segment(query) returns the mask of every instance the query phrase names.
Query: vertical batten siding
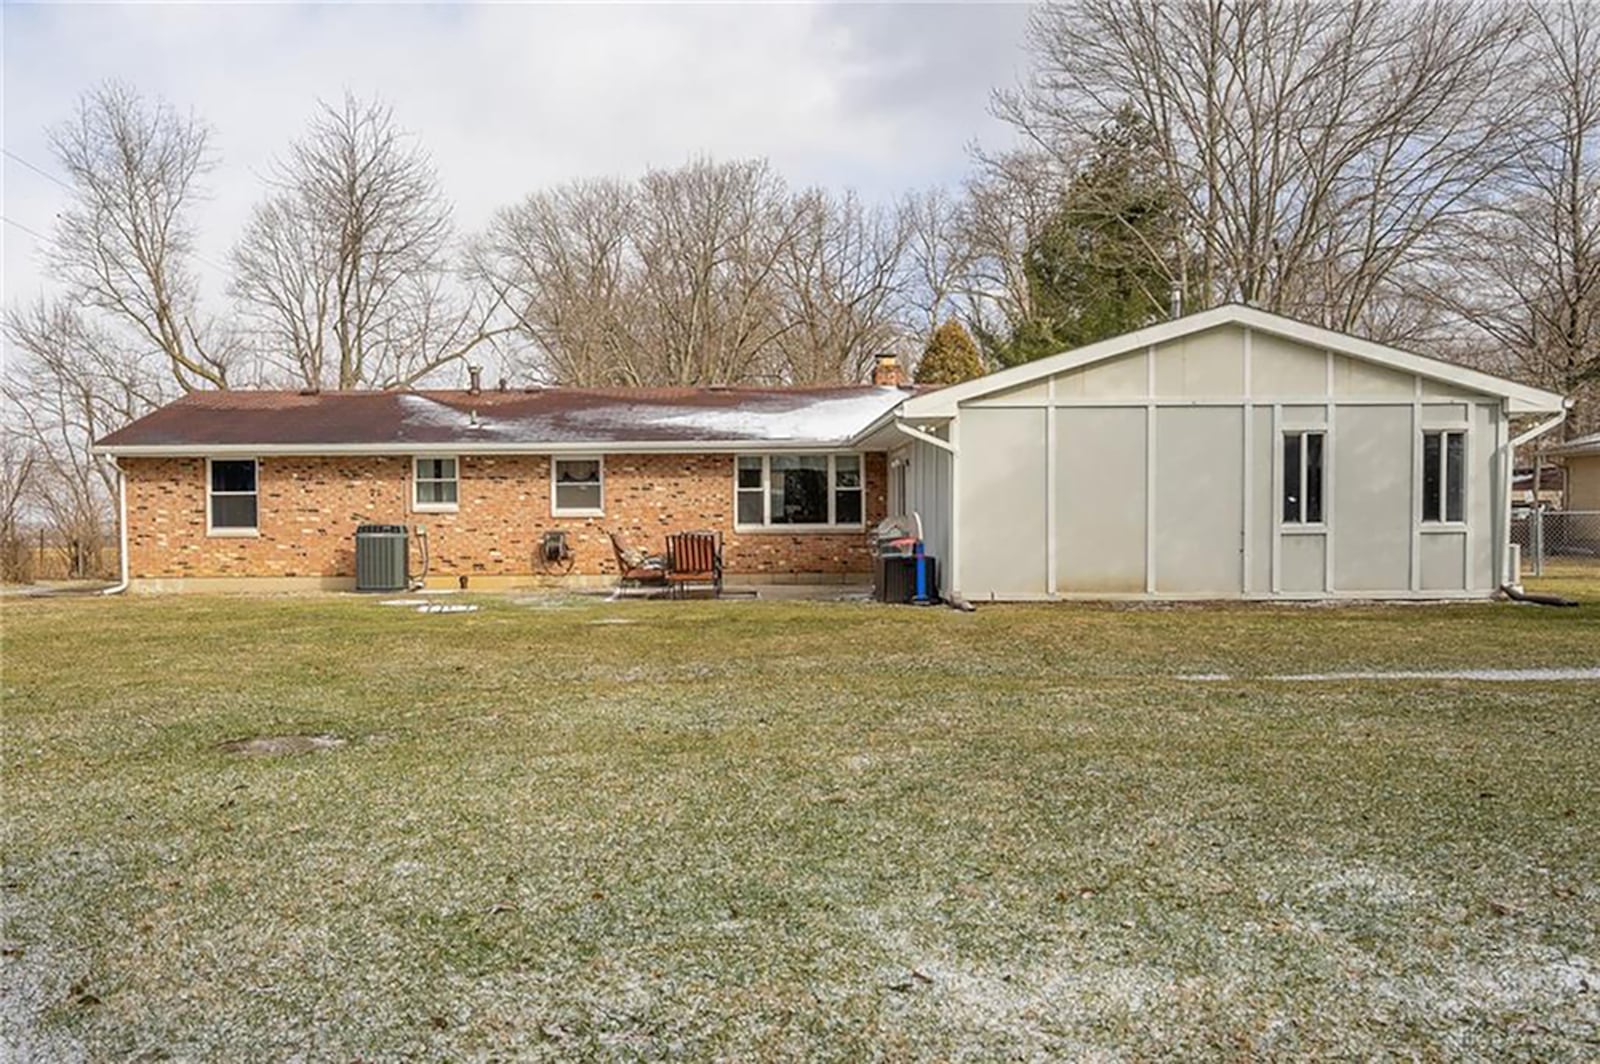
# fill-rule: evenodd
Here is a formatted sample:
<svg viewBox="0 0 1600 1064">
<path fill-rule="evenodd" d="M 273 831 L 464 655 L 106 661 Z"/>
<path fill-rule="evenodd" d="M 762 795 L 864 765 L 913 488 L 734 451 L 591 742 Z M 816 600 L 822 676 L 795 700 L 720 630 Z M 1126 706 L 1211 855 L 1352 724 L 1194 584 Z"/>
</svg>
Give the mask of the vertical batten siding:
<svg viewBox="0 0 1600 1064">
<path fill-rule="evenodd" d="M 1408 372 L 1235 325 L 1136 350 L 962 402 L 952 426 L 966 441 L 954 475 L 1009 483 L 1008 523 L 987 512 L 1001 506 L 1000 498 L 965 486 L 954 494 L 961 549 L 988 556 L 960 567 L 964 590 L 972 599 L 1065 596 L 1457 595 L 1490 591 L 1499 561 L 1503 412 L 1485 407 L 1483 395 L 1435 383 Z M 1441 420 L 1468 428 L 1467 522 L 1448 529 L 1419 528 L 1420 432 Z M 1322 524 L 1285 527 L 1281 513 L 1283 432 L 1324 430 Z M 1044 534 L 1034 536 L 1037 482 L 1043 465 Z M 1123 549 L 1131 542 L 1143 557 L 1132 586 Z M 1129 417 L 1137 417 L 1137 443 L 1128 439 Z"/>
<path fill-rule="evenodd" d="M 951 553 L 953 511 L 951 503 L 952 466 L 951 455 L 939 447 L 920 441 L 914 441 L 909 448 L 909 476 L 907 482 L 907 505 L 921 520 L 926 551 L 936 559 L 936 580 L 942 593 L 949 594 L 954 590 L 954 574 Z"/>
</svg>

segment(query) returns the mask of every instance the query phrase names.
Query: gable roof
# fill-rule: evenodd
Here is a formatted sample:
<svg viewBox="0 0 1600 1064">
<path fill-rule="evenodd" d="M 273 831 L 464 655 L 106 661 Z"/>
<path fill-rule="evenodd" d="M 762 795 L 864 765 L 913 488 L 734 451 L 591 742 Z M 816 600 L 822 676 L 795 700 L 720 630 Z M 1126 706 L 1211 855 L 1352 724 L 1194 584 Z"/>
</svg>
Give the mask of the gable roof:
<svg viewBox="0 0 1600 1064">
<path fill-rule="evenodd" d="M 1238 325 L 1310 346 L 1471 390 L 1506 398 L 1511 413 L 1557 413 L 1565 407 L 1562 396 L 1451 363 L 1309 324 L 1241 304 L 1228 304 L 1177 318 L 912 398 L 900 412 L 905 418 L 937 418 L 954 416 L 959 403 L 1224 325 Z"/>
<path fill-rule="evenodd" d="M 360 391 L 305 393 L 290 391 L 235 390 L 192 393 L 96 441 L 96 451 L 113 455 L 320 454 L 359 453 L 476 453 L 544 451 L 695 451 L 846 446 L 857 432 L 903 401 L 910 392 L 895 388 L 855 386 L 823 388 L 534 389 L 514 391 Z"/>
<path fill-rule="evenodd" d="M 1563 443 L 1551 445 L 1544 448 L 1544 453 L 1553 456 L 1577 457 L 1581 456 L 1600 455 L 1600 431 L 1575 438 Z"/>
</svg>

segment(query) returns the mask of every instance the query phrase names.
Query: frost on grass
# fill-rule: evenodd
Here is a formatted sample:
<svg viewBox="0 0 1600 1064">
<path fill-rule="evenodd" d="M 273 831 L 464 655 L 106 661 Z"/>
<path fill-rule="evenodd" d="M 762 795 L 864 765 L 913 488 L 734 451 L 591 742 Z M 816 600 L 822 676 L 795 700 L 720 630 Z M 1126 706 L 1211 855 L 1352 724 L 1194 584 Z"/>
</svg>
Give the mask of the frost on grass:
<svg viewBox="0 0 1600 1064">
<path fill-rule="evenodd" d="M 282 735 L 235 739 L 218 744 L 220 750 L 237 755 L 254 757 L 287 755 L 334 749 L 344 745 L 347 740 L 333 735 Z"/>
<path fill-rule="evenodd" d="M 1441 670 L 1358 671 L 1271 675 L 1253 678 L 1288 683 L 1372 681 L 1412 682 L 1417 681 L 1466 681 L 1502 683 L 1583 681 L 1600 681 L 1600 666 L 1568 668 L 1484 668 Z M 1190 673 L 1177 676 L 1179 680 L 1190 682 L 1224 682 L 1237 679 L 1244 680 L 1253 677 L 1237 677 L 1224 673 Z"/>
<path fill-rule="evenodd" d="M 937 945 L 902 926 L 909 914 L 896 915 L 870 911 L 857 914 L 864 928 L 876 936 L 887 962 L 877 970 L 876 980 L 908 1023 L 916 1026 L 935 1025 L 956 1045 L 984 1046 L 1014 1057 L 1041 1059 L 1067 1054 L 1076 1059 L 1092 1058 L 1116 1049 L 1111 1032 L 1143 1027 L 1148 1031 L 1160 1020 L 1156 1006 L 1178 990 L 1178 980 L 1170 970 L 1141 963 L 1111 964 L 1059 946 L 1030 956 L 1001 961 L 972 959 L 947 944 Z"/>
<path fill-rule="evenodd" d="M 34 916 L 0 935 L 47 962 L 34 1057 L 69 1058 L 74 1037 L 90 1059 L 134 1059 L 152 1049 L 179 1059 L 1004 1059 L 1579 1058 L 1594 1045 L 1596 860 L 1597 702 L 1584 684 L 1183 684 L 1172 673 L 1453 667 L 1468 648 L 1493 662 L 1537 646 L 1532 665 L 1593 664 L 1594 619 L 1475 607 L 1397 616 L 1339 611 L 1162 613 L 1016 607 L 961 614 L 773 604 L 734 611 L 693 603 L 490 610 L 434 624 L 366 600 L 262 601 L 201 597 L 181 603 L 97 602 L 94 628 L 119 667 L 62 673 L 58 648 L 85 630 L 84 603 L 32 602 L 7 619 L 6 861 Z M 261 759 L 219 753 L 218 739 L 326 734 L 350 738 L 343 751 Z M 225 637 L 275 651 L 218 654 Z M 635 626 L 588 625 L 625 612 Z"/>
</svg>

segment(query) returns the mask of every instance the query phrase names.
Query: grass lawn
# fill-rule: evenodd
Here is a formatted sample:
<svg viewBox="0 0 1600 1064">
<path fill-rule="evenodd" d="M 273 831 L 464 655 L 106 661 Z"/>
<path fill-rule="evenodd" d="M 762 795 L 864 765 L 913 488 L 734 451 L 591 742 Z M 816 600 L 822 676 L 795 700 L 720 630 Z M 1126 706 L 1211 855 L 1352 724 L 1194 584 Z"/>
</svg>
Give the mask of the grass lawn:
<svg viewBox="0 0 1600 1064">
<path fill-rule="evenodd" d="M 775 1058 L 1228 1057 L 1350 1056 L 1584 1058 L 1600 1052 L 1600 682 L 1269 680 L 1273 673 L 1600 665 L 1600 604 L 1569 611 L 1504 605 L 1127 609 L 1086 606 L 989 607 L 974 614 L 850 604 L 588 602 L 481 596 L 477 614 L 425 616 L 351 597 L 14 600 L 4 604 L 3 905 L 0 1054 L 15 1059 Z M 231 740 L 290 735 L 336 736 L 335 747 L 255 757 L 223 746 Z M 1556 572 L 1542 585 L 1600 602 L 1596 573 Z"/>
</svg>

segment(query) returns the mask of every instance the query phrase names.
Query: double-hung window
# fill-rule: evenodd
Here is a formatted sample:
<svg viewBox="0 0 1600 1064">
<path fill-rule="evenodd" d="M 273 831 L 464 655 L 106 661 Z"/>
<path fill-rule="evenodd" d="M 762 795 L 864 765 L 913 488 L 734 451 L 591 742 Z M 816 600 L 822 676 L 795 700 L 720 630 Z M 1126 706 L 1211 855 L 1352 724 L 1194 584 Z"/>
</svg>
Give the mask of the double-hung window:
<svg viewBox="0 0 1600 1064">
<path fill-rule="evenodd" d="M 1464 521 L 1465 461 L 1466 434 L 1462 431 L 1439 430 L 1423 432 L 1421 518 L 1424 523 L 1458 523 Z"/>
<path fill-rule="evenodd" d="M 207 532 L 211 535 L 255 535 L 258 530 L 258 465 L 256 459 L 210 459 L 207 464 Z"/>
<path fill-rule="evenodd" d="M 736 461 L 736 524 L 743 527 L 838 528 L 860 528 L 864 519 L 864 486 L 861 456 L 853 454 L 780 454 L 776 455 L 740 455 Z"/>
<path fill-rule="evenodd" d="M 552 514 L 563 516 L 599 516 L 603 514 L 603 463 L 599 457 L 578 458 L 556 457 L 552 459 Z"/>
<path fill-rule="evenodd" d="M 417 512 L 452 512 L 457 510 L 459 497 L 459 467 L 457 458 L 418 457 L 414 459 L 413 492 L 413 509 Z"/>
<path fill-rule="evenodd" d="M 1325 434 L 1321 431 L 1295 431 L 1284 434 L 1282 442 L 1282 522 L 1286 525 L 1320 525 L 1323 521 L 1323 468 L 1325 448 Z"/>
</svg>

